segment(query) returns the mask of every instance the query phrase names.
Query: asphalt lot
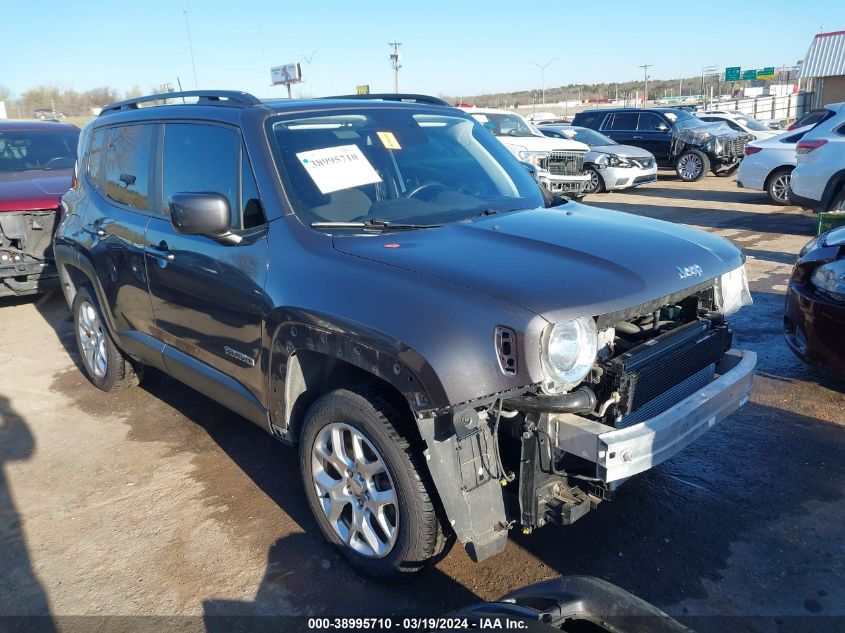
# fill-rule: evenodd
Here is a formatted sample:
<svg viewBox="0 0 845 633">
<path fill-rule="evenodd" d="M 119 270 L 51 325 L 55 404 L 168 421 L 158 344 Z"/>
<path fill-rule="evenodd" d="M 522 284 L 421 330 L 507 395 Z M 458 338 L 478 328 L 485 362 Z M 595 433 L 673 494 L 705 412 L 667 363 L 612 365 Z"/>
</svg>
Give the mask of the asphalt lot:
<svg viewBox="0 0 845 633">
<path fill-rule="evenodd" d="M 299 481 L 296 452 L 209 400 L 163 375 L 150 372 L 140 387 L 112 396 L 93 389 L 77 368 L 69 313 L 61 295 L 0 302 L 0 615 L 50 614 L 49 624 L 64 628 L 74 615 L 179 615 L 286 614 L 348 616 L 433 615 L 559 574 L 589 574 L 607 579 L 666 610 L 699 631 L 840 631 L 845 617 L 845 439 L 845 386 L 795 360 L 780 338 L 783 292 L 796 253 L 814 232 L 814 218 L 795 209 L 770 206 L 762 193 L 737 190 L 734 179 L 709 177 L 697 184 L 684 184 L 663 173 L 663 181 L 632 192 L 592 196 L 587 203 L 692 225 L 725 236 L 745 250 L 755 304 L 733 319 L 738 343 L 759 353 L 758 375 L 750 403 L 674 459 L 626 483 L 617 498 L 568 528 L 547 527 L 531 536 L 513 535 L 503 555 L 475 565 L 458 546 L 436 568 L 407 584 L 386 586 L 355 576 L 323 539 L 308 510 Z"/>
</svg>

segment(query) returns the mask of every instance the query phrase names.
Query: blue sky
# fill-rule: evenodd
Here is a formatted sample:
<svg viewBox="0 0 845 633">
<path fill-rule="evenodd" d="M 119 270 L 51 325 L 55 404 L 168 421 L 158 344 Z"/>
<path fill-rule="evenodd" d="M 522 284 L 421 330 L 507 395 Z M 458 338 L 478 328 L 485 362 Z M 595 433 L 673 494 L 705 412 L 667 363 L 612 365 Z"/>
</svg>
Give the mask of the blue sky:
<svg viewBox="0 0 845 633">
<path fill-rule="evenodd" d="M 300 60 L 306 82 L 294 89 L 294 95 L 311 96 L 354 92 L 356 84 L 369 84 L 373 92 L 393 90 L 388 41 L 402 41 L 401 91 L 460 96 L 485 92 L 540 88 L 540 70 L 532 64 L 559 58 L 545 70 L 546 86 L 638 79 L 643 76 L 639 64 L 652 63 L 651 77 L 666 78 L 700 73 L 702 65 L 757 67 L 791 64 L 805 55 L 811 40 L 823 25 L 826 31 L 845 29 L 842 0 L 816 0 L 796 6 L 794 0 L 722 2 L 592 0 L 576 2 L 476 2 L 444 1 L 374 3 L 327 0 L 291 2 L 200 0 L 146 0 L 142 2 L 41 0 L 36 3 L 7 2 L 0 10 L 7 37 L 0 39 L 0 83 L 16 94 L 38 84 L 51 84 L 81 90 L 106 85 L 125 91 L 137 85 L 144 91 L 179 78 L 185 90 L 194 87 L 183 9 L 187 6 L 199 87 L 241 89 L 262 96 L 283 96 L 283 87 L 271 87 L 269 66 Z M 543 7 L 543 16 L 527 11 Z"/>
</svg>

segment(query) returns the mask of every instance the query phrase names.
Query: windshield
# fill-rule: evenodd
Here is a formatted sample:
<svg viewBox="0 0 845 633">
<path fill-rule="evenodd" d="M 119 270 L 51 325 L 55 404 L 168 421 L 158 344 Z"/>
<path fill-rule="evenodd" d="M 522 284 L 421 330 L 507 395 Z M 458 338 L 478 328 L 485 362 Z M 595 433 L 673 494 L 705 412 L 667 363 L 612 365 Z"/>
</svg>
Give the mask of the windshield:
<svg viewBox="0 0 845 633">
<path fill-rule="evenodd" d="M 755 119 L 749 117 L 743 116 L 736 116 L 735 120 L 749 129 L 753 131 L 767 131 L 771 132 L 772 129 L 764 125 Z"/>
<path fill-rule="evenodd" d="M 386 108 L 337 113 L 316 113 L 305 116 L 272 118 L 268 124 L 275 143 L 275 157 L 296 213 L 305 223 L 382 221 L 423 225 L 443 224 L 490 212 L 542 207 L 544 200 L 538 185 L 506 148 L 475 121 L 459 113 L 429 114 L 403 108 Z"/>
<path fill-rule="evenodd" d="M 471 113 L 472 117 L 474 118 L 492 133 L 497 136 L 529 137 L 539 135 L 526 122 L 523 118 L 515 114 L 487 113 Z"/>
<path fill-rule="evenodd" d="M 679 109 L 678 111 L 664 112 L 665 117 L 673 122 L 677 128 L 682 129 L 686 128 L 699 127 L 706 124 L 701 120 L 688 112 Z"/>
<path fill-rule="evenodd" d="M 41 169 L 52 170 L 70 169 L 74 166 L 79 131 L 64 129 L 55 130 L 31 129 L 0 131 L 0 172 L 14 172 Z"/>
</svg>

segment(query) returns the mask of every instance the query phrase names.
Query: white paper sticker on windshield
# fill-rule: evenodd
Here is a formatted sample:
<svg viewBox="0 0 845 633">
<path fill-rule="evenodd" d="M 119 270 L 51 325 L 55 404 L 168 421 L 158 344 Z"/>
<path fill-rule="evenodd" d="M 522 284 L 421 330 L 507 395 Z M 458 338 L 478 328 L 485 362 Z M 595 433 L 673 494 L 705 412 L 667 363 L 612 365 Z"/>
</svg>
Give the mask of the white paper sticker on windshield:
<svg viewBox="0 0 845 633">
<path fill-rule="evenodd" d="M 479 122 L 483 124 L 489 122 L 489 119 L 486 115 L 482 114 L 473 114 L 472 116 Z"/>
<path fill-rule="evenodd" d="M 665 115 L 665 117 L 671 121 L 675 121 L 677 119 L 677 115 L 675 113 L 667 112 L 663 114 Z"/>
<path fill-rule="evenodd" d="M 381 178 L 361 151 L 357 145 L 346 145 L 297 153 L 296 155 L 319 189 L 323 194 L 363 185 L 381 182 Z"/>
</svg>

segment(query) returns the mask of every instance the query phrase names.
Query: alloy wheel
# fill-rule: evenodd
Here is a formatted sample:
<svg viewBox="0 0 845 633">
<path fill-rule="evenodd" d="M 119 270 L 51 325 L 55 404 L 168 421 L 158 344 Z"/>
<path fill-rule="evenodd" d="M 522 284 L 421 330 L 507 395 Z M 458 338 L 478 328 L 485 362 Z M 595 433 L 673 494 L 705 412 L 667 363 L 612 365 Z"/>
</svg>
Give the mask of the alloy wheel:
<svg viewBox="0 0 845 633">
<path fill-rule="evenodd" d="M 599 188 L 599 176 L 597 172 L 591 169 L 586 170 L 586 172 L 590 177 L 590 180 L 586 188 L 585 193 L 595 193 Z"/>
<path fill-rule="evenodd" d="M 692 180 L 698 177 L 701 173 L 703 166 L 701 159 L 696 155 L 691 153 L 683 156 L 681 158 L 678 165 L 678 171 L 684 179 Z"/>
<path fill-rule="evenodd" d="M 788 191 L 791 178 L 791 174 L 781 174 L 772 182 L 771 189 L 774 198 L 776 198 L 779 202 L 788 203 L 789 201 Z"/>
<path fill-rule="evenodd" d="M 344 544 L 363 556 L 370 558 L 380 558 L 387 555 L 395 545 L 398 534 L 398 501 L 396 487 L 383 459 L 371 441 L 359 429 L 344 423 L 330 423 L 319 431 L 312 448 L 311 470 L 314 487 L 323 512 L 332 529 Z"/>
<path fill-rule="evenodd" d="M 90 372 L 98 378 L 105 376 L 108 366 L 106 347 L 106 334 L 97 311 L 89 301 L 83 301 L 80 305 L 77 314 L 77 325 L 81 347 L 82 358 Z"/>
</svg>

